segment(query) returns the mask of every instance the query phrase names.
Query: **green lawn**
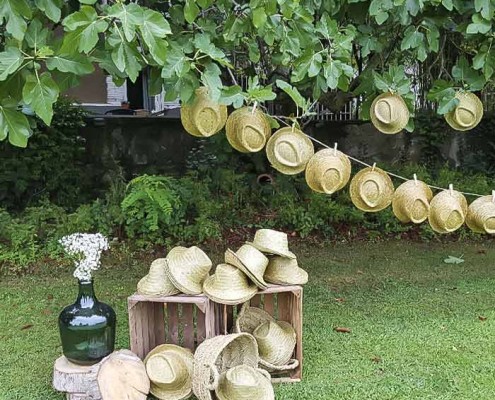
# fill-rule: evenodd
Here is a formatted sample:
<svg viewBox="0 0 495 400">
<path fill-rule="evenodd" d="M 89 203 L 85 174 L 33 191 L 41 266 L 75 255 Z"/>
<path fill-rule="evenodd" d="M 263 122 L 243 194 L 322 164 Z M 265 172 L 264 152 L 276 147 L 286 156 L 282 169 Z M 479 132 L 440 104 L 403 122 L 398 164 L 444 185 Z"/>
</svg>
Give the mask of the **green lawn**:
<svg viewBox="0 0 495 400">
<path fill-rule="evenodd" d="M 305 287 L 304 328 L 304 377 L 302 383 L 276 386 L 276 399 L 380 399 L 443 399 L 468 400 L 493 399 L 495 394 L 495 247 L 491 244 L 411 244 L 407 242 L 389 242 L 377 244 L 365 243 L 331 245 L 320 248 L 295 248 L 301 263 L 310 272 L 310 283 Z M 64 399 L 50 388 L 52 363 L 61 353 L 56 322 L 60 309 L 75 299 L 76 285 L 69 270 L 61 268 L 50 275 L 45 271 L 33 276 L 3 279 L 0 285 L 0 400 L 47 400 Z M 99 298 L 115 307 L 119 317 L 117 347 L 128 347 L 126 297 L 133 292 L 136 282 L 145 271 L 147 262 L 139 262 L 124 255 L 111 263 L 120 265 L 97 272 L 96 287 Z M 465 264 L 443 264 L 444 257 L 464 254 Z M 332 329 L 337 326 L 352 328 L 352 334 L 338 333 Z"/>
</svg>

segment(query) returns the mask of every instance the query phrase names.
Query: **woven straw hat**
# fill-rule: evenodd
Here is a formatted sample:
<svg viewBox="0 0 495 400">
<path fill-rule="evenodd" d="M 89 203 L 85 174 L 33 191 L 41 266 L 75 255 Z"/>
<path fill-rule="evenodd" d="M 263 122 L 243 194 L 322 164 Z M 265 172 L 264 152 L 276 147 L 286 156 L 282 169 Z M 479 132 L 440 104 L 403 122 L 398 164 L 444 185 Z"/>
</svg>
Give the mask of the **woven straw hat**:
<svg viewBox="0 0 495 400">
<path fill-rule="evenodd" d="M 360 210 L 368 212 L 377 212 L 383 210 L 391 204 L 394 192 L 394 187 L 392 181 L 386 172 L 376 167 L 368 167 L 358 172 L 351 181 L 350 188 L 350 194 L 353 204 Z"/>
<path fill-rule="evenodd" d="M 306 168 L 305 178 L 308 185 L 314 191 L 327 194 L 331 194 L 341 189 L 346 186 L 350 178 L 351 172 L 351 164 L 349 158 L 342 152 L 332 149 L 325 149 L 317 152 L 309 161 Z"/>
<path fill-rule="evenodd" d="M 267 157 L 273 167 L 280 172 L 289 175 L 297 174 L 304 171 L 309 160 L 314 155 L 314 147 L 312 142 L 303 132 L 298 129 L 294 129 L 290 127 L 285 127 L 276 131 L 274 135 L 269 139 L 266 148 Z"/>
<path fill-rule="evenodd" d="M 249 244 L 244 244 L 235 253 L 229 249 L 225 252 L 225 262 L 238 268 L 248 276 L 256 285 L 258 287 L 265 290 L 268 286 L 263 277 L 268 263 L 268 258 L 256 248 Z"/>
<path fill-rule="evenodd" d="M 264 113 L 257 109 L 254 111 L 248 107 L 243 107 L 230 114 L 225 125 L 227 139 L 233 148 L 242 153 L 257 152 L 263 149 L 267 141 L 271 135 L 271 127 L 269 122 Z"/>
<path fill-rule="evenodd" d="M 454 110 L 446 114 L 445 118 L 448 124 L 454 129 L 460 131 L 466 131 L 472 129 L 479 124 L 483 116 L 483 105 L 481 101 L 474 93 L 468 92 L 456 92 L 456 98 L 459 99 L 459 103 Z"/>
<path fill-rule="evenodd" d="M 307 283 L 308 279 L 308 273 L 297 265 L 298 263 L 296 259 L 289 259 L 285 257 L 275 256 L 269 259 L 269 263 L 264 276 L 265 280 L 270 283 L 282 285 L 302 285 Z"/>
<path fill-rule="evenodd" d="M 260 229 L 255 232 L 255 237 L 252 243 L 247 242 L 259 250 L 264 253 L 282 256 L 295 259 L 297 257 L 289 250 L 288 243 L 288 237 L 286 233 L 270 229 Z"/>
<path fill-rule="evenodd" d="M 277 322 L 271 321 L 267 321 L 258 326 L 254 331 L 253 334 L 258 344 L 260 358 L 267 363 L 276 366 L 284 366 L 288 364 L 294 352 L 296 341 L 296 333 L 294 329 L 289 323 L 282 321 Z"/>
<path fill-rule="evenodd" d="M 255 284 L 251 284 L 247 277 L 240 269 L 228 264 L 219 264 L 216 268 L 215 274 L 207 278 L 203 285 L 203 290 L 206 296 L 215 302 L 223 304 L 235 305 L 243 303 L 249 300 L 257 293 L 258 289 Z"/>
<path fill-rule="evenodd" d="M 148 274 L 140 280 L 137 286 L 137 293 L 143 295 L 150 295 L 171 296 L 181 292 L 177 289 L 176 289 L 166 274 L 166 259 L 161 258 L 153 261 Z"/>
<path fill-rule="evenodd" d="M 407 125 L 410 116 L 408 108 L 402 97 L 398 94 L 384 93 L 374 99 L 370 109 L 370 116 L 373 124 L 380 132 L 387 134 L 396 134 L 403 130 Z"/>
<path fill-rule="evenodd" d="M 187 248 L 178 246 L 172 249 L 168 254 L 166 259 L 167 261 L 166 273 L 173 285 L 182 292 L 186 294 L 195 295 L 201 294 L 204 280 L 206 279 L 212 266 L 211 260 L 202 250 L 195 246 Z"/>
<path fill-rule="evenodd" d="M 246 333 L 253 334 L 255 329 L 263 323 L 266 322 L 276 322 L 274 318 L 268 313 L 260 308 L 256 307 L 250 307 L 249 303 L 245 303 L 242 307 L 236 319 L 235 324 L 234 331 L 238 333 L 244 332 Z"/>
<path fill-rule="evenodd" d="M 184 127 L 187 132 L 194 136 L 201 137 L 209 137 L 220 131 L 225 125 L 227 118 L 227 107 L 212 101 L 208 94 L 208 87 L 199 87 L 195 93 L 195 98 L 191 104 L 183 104 L 181 107 L 181 120 Z"/>
<path fill-rule="evenodd" d="M 259 360 L 258 349 L 256 341 L 252 335 L 245 333 L 239 334 L 234 334 L 217 336 L 206 340 L 198 346 L 194 354 L 193 375 L 193 391 L 196 397 L 200 400 L 213 400 L 212 392 L 218 388 L 220 375 L 226 372 L 230 369 L 240 365 L 245 365 L 257 369 Z"/>
<path fill-rule="evenodd" d="M 401 222 L 405 223 L 412 222 L 416 224 L 422 223 L 428 218 L 429 208 L 429 203 L 433 196 L 431 189 L 423 182 L 415 180 L 410 180 L 400 185 L 396 190 L 393 196 L 392 205 L 393 211 L 395 215 Z"/>
<path fill-rule="evenodd" d="M 473 201 L 469 207 L 466 219 L 466 223 L 471 230 L 477 233 L 484 233 L 495 234 L 495 204 L 493 196 L 483 196 Z"/>
<path fill-rule="evenodd" d="M 233 368 L 224 373 L 220 376 L 218 386 L 215 392 L 219 400 L 274 400 L 275 397 L 270 374 L 263 370 L 255 369 L 249 366 L 241 365 Z"/>
<path fill-rule="evenodd" d="M 468 205 L 466 199 L 460 192 L 453 190 L 444 190 L 436 195 L 430 202 L 430 210 L 428 218 L 430 225 L 435 232 L 442 233 L 449 233 L 453 232 L 461 227 L 465 221 L 468 210 Z"/>
<path fill-rule="evenodd" d="M 151 393 L 160 400 L 179 400 L 191 397 L 192 389 L 193 355 L 190 350 L 171 344 L 165 344 L 155 347 L 146 357 L 144 361 L 147 373 L 151 383 Z"/>
</svg>

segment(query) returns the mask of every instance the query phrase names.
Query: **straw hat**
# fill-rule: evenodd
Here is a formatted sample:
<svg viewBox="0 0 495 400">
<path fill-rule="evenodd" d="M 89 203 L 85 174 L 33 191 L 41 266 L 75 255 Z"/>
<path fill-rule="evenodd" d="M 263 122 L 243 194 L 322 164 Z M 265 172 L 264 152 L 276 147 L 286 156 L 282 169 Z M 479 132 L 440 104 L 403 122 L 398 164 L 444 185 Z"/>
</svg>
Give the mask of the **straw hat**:
<svg viewBox="0 0 495 400">
<path fill-rule="evenodd" d="M 177 289 L 176 289 L 166 274 L 166 259 L 161 258 L 153 261 L 148 274 L 140 280 L 137 286 L 137 293 L 143 295 L 150 295 L 171 296 L 181 292 Z"/>
<path fill-rule="evenodd" d="M 276 322 L 274 318 L 268 313 L 260 308 L 256 307 L 250 307 L 249 303 L 245 303 L 242 307 L 239 313 L 235 322 L 234 331 L 238 333 L 244 332 L 246 333 L 253 334 L 256 328 L 262 324 L 266 322 Z"/>
<path fill-rule="evenodd" d="M 212 392 L 218 388 L 220 375 L 226 372 L 230 369 L 240 365 L 245 365 L 257 369 L 259 360 L 258 349 L 256 341 L 252 335 L 245 333 L 235 334 L 217 336 L 206 340 L 198 346 L 194 354 L 193 373 L 193 391 L 196 397 L 200 400 L 213 400 L 213 396 Z"/>
<path fill-rule="evenodd" d="M 262 252 L 269 254 L 277 255 L 281 256 L 295 259 L 296 257 L 293 253 L 289 251 L 288 244 L 288 237 L 286 233 L 274 230 L 268 229 L 260 229 L 255 232 L 255 237 L 252 243 L 247 242 Z"/>
<path fill-rule="evenodd" d="M 431 189 L 423 182 L 416 180 L 410 180 L 400 185 L 394 192 L 392 203 L 393 212 L 400 221 L 404 223 L 412 222 L 416 224 L 422 223 L 428 218 L 429 208 L 429 203 L 433 196 Z"/>
<path fill-rule="evenodd" d="M 436 195 L 431 201 L 430 206 L 430 210 L 428 218 L 430 224 L 433 230 L 439 233 L 449 233 L 458 229 L 464 224 L 468 209 L 468 205 L 466 199 L 460 192 L 453 190 L 444 190 Z"/>
<path fill-rule="evenodd" d="M 296 259 L 289 259 L 285 257 L 275 256 L 270 259 L 264 276 L 265 280 L 270 283 L 282 285 L 302 285 L 307 283 L 308 279 L 308 273 L 297 265 L 298 263 Z"/>
<path fill-rule="evenodd" d="M 466 131 L 472 129 L 479 124 L 483 116 L 483 105 L 481 101 L 474 93 L 468 92 L 456 92 L 456 98 L 459 99 L 459 103 L 454 110 L 444 115 L 448 124 L 454 129 L 460 131 Z"/>
<path fill-rule="evenodd" d="M 294 329 L 289 323 L 282 321 L 277 322 L 271 321 L 267 321 L 258 326 L 254 331 L 253 334 L 258 344 L 260 358 L 269 364 L 276 366 L 284 366 L 288 364 L 294 352 L 296 341 L 296 333 Z"/>
<path fill-rule="evenodd" d="M 228 249 L 225 253 L 225 262 L 238 268 L 248 276 L 256 285 L 258 287 L 265 290 L 268 286 L 263 277 L 268 263 L 268 258 L 256 248 L 249 244 L 245 244 L 240 247 L 238 251 L 234 253 L 232 250 Z"/>
<path fill-rule="evenodd" d="M 209 96 L 207 87 L 199 87 L 195 93 L 195 98 L 191 104 L 183 104 L 181 107 L 181 119 L 183 126 L 187 132 L 194 136 L 201 137 L 209 137 L 220 131 L 225 125 L 227 118 L 227 107 L 212 101 Z"/>
<path fill-rule="evenodd" d="M 173 285 L 182 292 L 186 294 L 195 295 L 201 294 L 203 283 L 208 275 L 212 265 L 210 258 L 202 250 L 195 246 L 187 248 L 178 246 L 172 249 L 168 254 L 166 259 L 167 261 L 166 273 Z"/>
<path fill-rule="evenodd" d="M 371 121 L 376 128 L 383 133 L 388 134 L 396 134 L 403 130 L 406 126 L 409 120 L 410 114 L 407 106 L 403 99 L 400 95 L 388 92 L 382 94 L 375 98 L 371 105 L 370 112 Z"/>
<path fill-rule="evenodd" d="M 253 152 L 257 152 L 263 149 L 268 139 L 271 135 L 271 127 L 269 122 L 264 113 L 257 109 L 253 110 L 248 107 L 243 107 L 231 113 L 227 120 L 225 128 L 227 138 L 232 147 L 238 151 L 244 153 Z"/>
<path fill-rule="evenodd" d="M 289 127 L 285 127 L 276 131 L 274 135 L 269 139 L 266 148 L 267 157 L 273 167 L 280 172 L 289 175 L 297 174 L 304 171 L 309 160 L 314 155 L 314 147 L 312 141 L 300 130 Z"/>
<path fill-rule="evenodd" d="M 473 201 L 469 207 L 466 219 L 466 223 L 470 229 L 477 233 L 484 233 L 495 234 L 495 204 L 493 196 L 483 196 Z"/>
<path fill-rule="evenodd" d="M 351 181 L 350 188 L 350 194 L 353 204 L 360 210 L 368 212 L 377 212 L 383 210 L 391 204 L 394 192 L 394 187 L 392 181 L 386 172 L 376 167 L 368 167 L 358 172 Z"/>
<path fill-rule="evenodd" d="M 203 290 L 206 296 L 215 302 L 223 304 L 235 305 L 248 301 L 257 293 L 258 289 L 256 285 L 250 283 L 247 277 L 240 269 L 228 264 L 219 264 L 216 268 L 215 274 L 207 278 L 203 285 Z"/>
<path fill-rule="evenodd" d="M 257 369 L 245 365 L 241 365 L 233 368 L 224 373 L 220 376 L 218 386 L 215 392 L 219 400 L 274 400 L 275 397 L 270 374 L 263 370 Z"/>
<path fill-rule="evenodd" d="M 189 350 L 172 344 L 164 344 L 156 347 L 147 355 L 144 361 L 147 373 L 151 383 L 151 387 L 150 392 L 156 397 L 161 400 L 179 400 L 189 398 L 192 392 L 193 353 Z"/>
<path fill-rule="evenodd" d="M 331 194 L 341 189 L 346 186 L 350 178 L 351 170 L 351 164 L 349 158 L 343 153 L 337 150 L 331 149 L 325 149 L 317 152 L 308 162 L 305 175 L 308 186 L 314 191 L 327 194 Z"/>
</svg>

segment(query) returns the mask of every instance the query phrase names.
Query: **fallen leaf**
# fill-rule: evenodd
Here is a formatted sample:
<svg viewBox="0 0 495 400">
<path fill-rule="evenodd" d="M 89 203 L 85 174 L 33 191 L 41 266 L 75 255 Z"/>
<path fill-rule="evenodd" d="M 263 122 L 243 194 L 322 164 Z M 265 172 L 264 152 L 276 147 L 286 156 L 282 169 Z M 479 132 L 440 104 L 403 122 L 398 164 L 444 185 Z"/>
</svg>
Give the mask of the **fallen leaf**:
<svg viewBox="0 0 495 400">
<path fill-rule="evenodd" d="M 294 231 L 294 232 L 291 233 L 291 236 L 294 237 L 298 234 Z"/>
<path fill-rule="evenodd" d="M 357 274 L 363 274 L 365 273 L 361 270 L 359 270 L 358 269 Z"/>
<path fill-rule="evenodd" d="M 453 288 L 448 288 L 448 290 L 454 291 L 452 290 L 457 290 L 457 287 L 451 287 Z"/>
<path fill-rule="evenodd" d="M 53 300 L 54 296 L 51 294 L 50 293 L 47 297 L 47 300 Z"/>
<path fill-rule="evenodd" d="M 345 299 L 341 297 L 339 298 L 335 298 L 335 301 L 339 303 L 341 303 L 345 302 Z"/>
<path fill-rule="evenodd" d="M 377 356 L 376 356 L 372 358 L 371 357 L 371 361 L 375 363 L 378 363 L 382 362 L 382 361 L 381 357 Z"/>
<path fill-rule="evenodd" d="M 29 329 L 33 327 L 33 324 L 26 324 L 28 325 L 24 325 L 21 329 L 21 330 L 25 330 Z"/>
<path fill-rule="evenodd" d="M 52 314 L 51 310 L 47 309 L 44 309 L 42 312 L 42 314 L 48 316 L 46 315 L 50 315 Z"/>
<path fill-rule="evenodd" d="M 480 321 L 486 321 L 487 319 L 488 318 L 484 316 L 480 316 L 478 317 Z"/>
<path fill-rule="evenodd" d="M 336 327 L 335 326 L 334 331 L 341 333 L 350 333 L 352 332 L 350 328 L 342 327 Z"/>
<path fill-rule="evenodd" d="M 485 254 L 487 253 L 486 249 L 480 249 L 476 252 L 479 254 Z"/>
</svg>

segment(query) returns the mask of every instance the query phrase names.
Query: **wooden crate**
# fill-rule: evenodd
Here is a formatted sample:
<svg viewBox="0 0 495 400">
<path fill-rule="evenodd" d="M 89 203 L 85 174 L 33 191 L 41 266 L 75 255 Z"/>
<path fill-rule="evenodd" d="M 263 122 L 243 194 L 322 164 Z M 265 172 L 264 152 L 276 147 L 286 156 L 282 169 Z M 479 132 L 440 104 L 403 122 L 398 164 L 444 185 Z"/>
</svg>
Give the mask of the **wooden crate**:
<svg viewBox="0 0 495 400">
<path fill-rule="evenodd" d="M 155 347 L 164 343 L 180 345 L 194 351 L 198 345 L 208 338 L 215 336 L 215 325 L 214 304 L 205 296 L 197 296 L 181 295 L 161 297 L 134 294 L 128 298 L 128 305 L 130 340 L 131 351 L 135 353 L 142 359 Z"/>
<path fill-rule="evenodd" d="M 272 374 L 272 382 L 300 382 L 302 378 L 303 362 L 303 310 L 302 306 L 303 296 L 303 288 L 300 286 L 271 286 L 267 289 L 259 292 L 250 302 L 250 306 L 262 308 L 276 319 L 290 323 L 295 329 L 297 337 L 296 345 L 293 357 L 299 361 L 299 366 L 294 370 L 277 374 Z M 219 304 L 215 304 L 216 319 L 214 325 L 216 334 L 226 334 L 232 332 L 237 314 L 240 312 L 241 306 L 231 306 Z"/>
</svg>

